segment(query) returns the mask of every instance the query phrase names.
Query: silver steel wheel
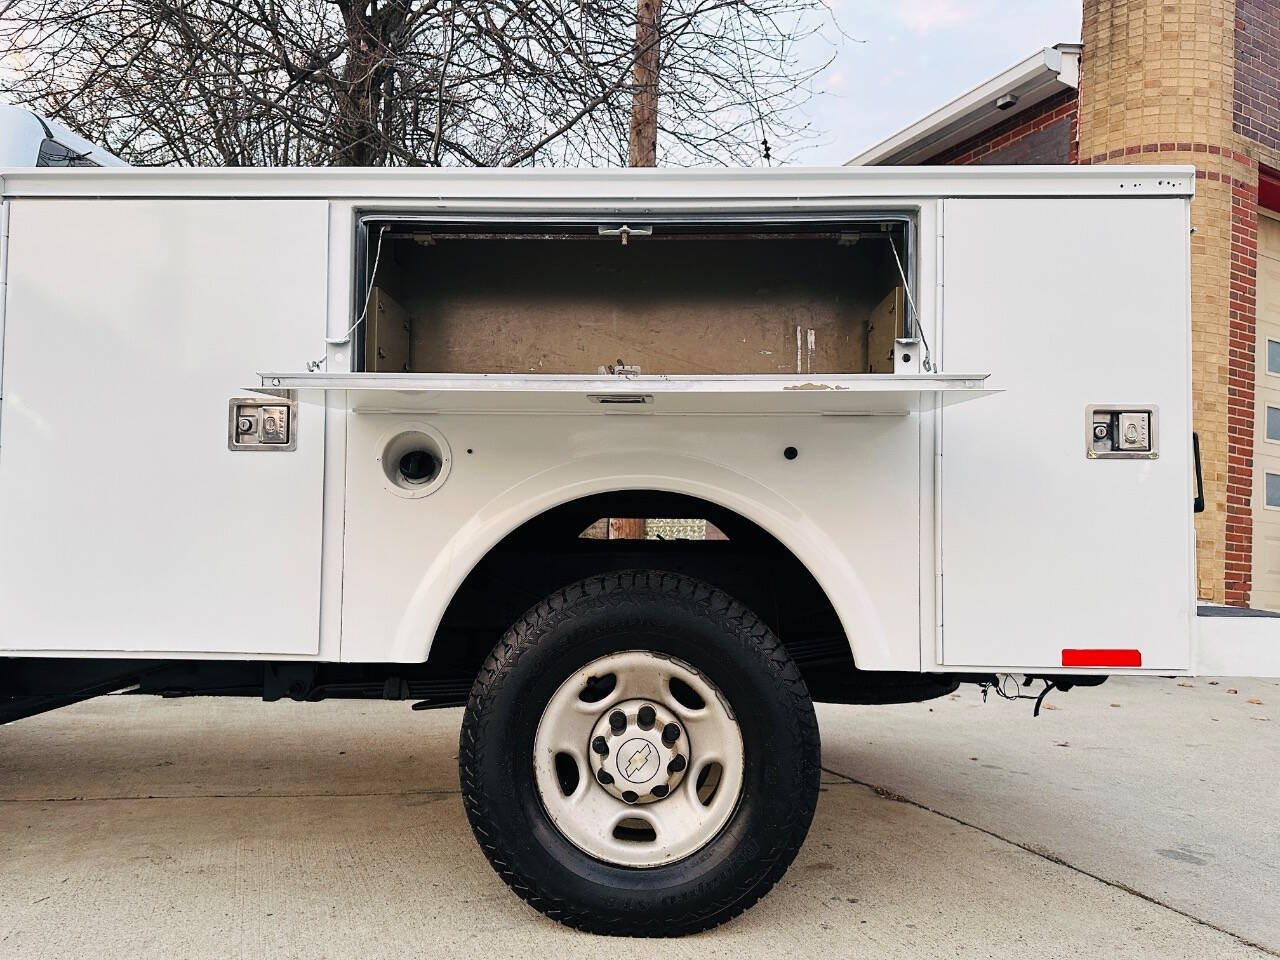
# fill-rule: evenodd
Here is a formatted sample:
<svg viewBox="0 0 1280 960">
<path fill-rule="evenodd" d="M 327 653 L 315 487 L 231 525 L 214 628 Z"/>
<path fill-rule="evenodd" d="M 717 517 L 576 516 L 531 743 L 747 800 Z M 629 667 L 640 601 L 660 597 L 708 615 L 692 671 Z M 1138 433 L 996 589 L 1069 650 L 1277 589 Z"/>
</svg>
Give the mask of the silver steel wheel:
<svg viewBox="0 0 1280 960">
<path fill-rule="evenodd" d="M 744 753 L 738 722 L 721 694 L 707 678 L 682 660 L 634 649 L 602 657 L 579 669 L 556 690 L 543 712 L 534 740 L 535 783 L 546 811 L 560 832 L 580 850 L 606 863 L 634 867 L 652 867 L 680 860 L 702 848 L 719 833 L 737 806 L 743 783 Z"/>
</svg>

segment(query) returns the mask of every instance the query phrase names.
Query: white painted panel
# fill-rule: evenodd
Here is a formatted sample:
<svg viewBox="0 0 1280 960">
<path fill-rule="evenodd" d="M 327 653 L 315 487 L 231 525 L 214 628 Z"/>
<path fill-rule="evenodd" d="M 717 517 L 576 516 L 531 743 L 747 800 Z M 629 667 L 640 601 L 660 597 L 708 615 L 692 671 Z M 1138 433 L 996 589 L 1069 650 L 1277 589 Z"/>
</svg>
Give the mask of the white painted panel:
<svg viewBox="0 0 1280 960">
<path fill-rule="evenodd" d="M 919 670 L 919 418 L 915 416 L 720 416 L 353 414 L 348 420 L 348 459 L 342 654 L 344 660 L 421 661 L 455 588 L 494 543 L 525 520 L 567 500 L 611 490 L 658 489 L 701 497 L 743 514 L 778 537 L 813 573 L 842 619 L 859 665 L 865 669 Z M 417 498 L 402 497 L 388 482 L 378 461 L 387 441 L 401 431 L 425 426 L 440 433 L 451 451 L 450 473 L 436 492 Z M 782 455 L 788 445 L 799 453 L 792 461 Z M 740 597 L 749 606 L 759 598 Z"/>
<path fill-rule="evenodd" d="M 1187 205 L 1181 200 L 1096 200 L 948 200 L 945 205 L 943 352 L 945 368 L 991 370 L 988 386 L 1006 391 L 977 403 L 948 407 L 942 415 L 943 659 L 949 666 L 1062 669 L 1064 648 L 1139 649 L 1143 668 L 1186 669 L 1190 661 L 1189 635 L 1193 616 Z M 1086 458 L 1086 407 L 1090 404 L 1156 404 L 1159 409 L 1159 460 L 1093 460 Z"/>
<path fill-rule="evenodd" d="M 1280 677 L 1280 618 L 1269 616 L 1240 616 L 1240 610 L 1208 607 L 1207 614 L 1196 617 L 1194 673 L 1201 676 L 1258 677 Z"/>
<path fill-rule="evenodd" d="M 324 406 L 301 406 L 297 450 L 289 453 L 231 453 L 227 448 L 227 403 L 262 365 L 294 366 L 323 353 L 328 205 L 321 201 L 13 201 L 4 352 L 3 419 L 0 423 L 0 650 L 315 653 L 318 641 Z"/>
</svg>

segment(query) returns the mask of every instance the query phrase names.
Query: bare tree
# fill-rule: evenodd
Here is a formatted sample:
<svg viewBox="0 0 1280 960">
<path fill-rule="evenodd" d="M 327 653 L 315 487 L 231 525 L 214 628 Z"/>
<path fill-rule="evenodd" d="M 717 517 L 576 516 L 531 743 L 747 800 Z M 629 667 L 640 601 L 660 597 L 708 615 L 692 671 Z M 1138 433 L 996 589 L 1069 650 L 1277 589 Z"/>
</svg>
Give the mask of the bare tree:
<svg viewBox="0 0 1280 960">
<path fill-rule="evenodd" d="M 631 99 L 656 66 L 660 155 L 664 163 L 759 163 L 764 140 L 788 155 L 807 138 L 800 110 L 825 63 L 818 37 L 832 26 L 824 0 L 664 0 L 659 23 L 637 31 L 636 0 L 200 0 L 0 0 L 0 98 L 35 108 L 138 165 L 619 165 L 627 163 Z"/>
</svg>

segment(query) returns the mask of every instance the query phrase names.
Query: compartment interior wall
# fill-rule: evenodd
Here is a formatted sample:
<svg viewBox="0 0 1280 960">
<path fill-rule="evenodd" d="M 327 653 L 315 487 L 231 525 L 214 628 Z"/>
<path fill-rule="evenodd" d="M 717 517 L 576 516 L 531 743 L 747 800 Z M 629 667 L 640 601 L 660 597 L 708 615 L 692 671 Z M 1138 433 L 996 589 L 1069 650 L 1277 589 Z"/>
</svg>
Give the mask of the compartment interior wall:
<svg viewBox="0 0 1280 960">
<path fill-rule="evenodd" d="M 624 246 L 617 237 L 467 238 L 436 234 L 414 238 L 400 232 L 386 238 L 370 301 L 364 369 L 421 372 L 593 374 L 619 362 L 648 374 L 762 374 L 891 372 L 892 337 L 901 332 L 901 283 L 887 242 L 878 236 L 844 243 L 834 233 L 809 237 L 634 237 Z"/>
</svg>

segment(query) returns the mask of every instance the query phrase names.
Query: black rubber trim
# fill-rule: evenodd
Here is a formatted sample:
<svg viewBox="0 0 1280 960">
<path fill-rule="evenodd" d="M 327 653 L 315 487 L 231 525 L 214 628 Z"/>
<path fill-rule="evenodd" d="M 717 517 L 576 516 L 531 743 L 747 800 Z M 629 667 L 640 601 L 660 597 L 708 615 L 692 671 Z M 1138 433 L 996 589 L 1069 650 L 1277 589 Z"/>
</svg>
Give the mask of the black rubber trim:
<svg viewBox="0 0 1280 960">
<path fill-rule="evenodd" d="M 1193 501 L 1193 512 L 1197 514 L 1204 512 L 1205 508 L 1205 500 L 1200 447 L 1198 433 L 1193 432 L 1192 437 L 1196 487 L 1196 494 Z"/>
<path fill-rule="evenodd" d="M 1197 616 L 1201 617 L 1248 618 L 1280 618 L 1280 612 L 1242 607 L 1207 605 L 1199 605 L 1197 609 Z"/>
</svg>

